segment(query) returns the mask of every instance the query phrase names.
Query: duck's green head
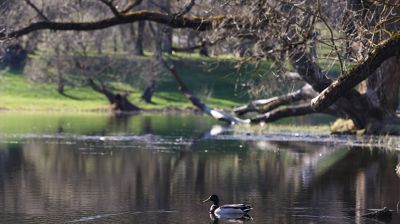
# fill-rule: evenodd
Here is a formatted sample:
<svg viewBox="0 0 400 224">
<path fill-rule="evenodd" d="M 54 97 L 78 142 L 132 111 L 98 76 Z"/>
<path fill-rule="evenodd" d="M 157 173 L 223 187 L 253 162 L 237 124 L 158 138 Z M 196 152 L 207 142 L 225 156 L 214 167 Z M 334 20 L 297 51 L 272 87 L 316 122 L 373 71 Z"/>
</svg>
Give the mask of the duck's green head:
<svg viewBox="0 0 400 224">
<path fill-rule="evenodd" d="M 212 204 L 218 205 L 219 203 L 219 199 L 217 195 L 212 195 L 207 199 L 202 202 L 207 202 L 210 201 L 214 203 Z"/>
</svg>

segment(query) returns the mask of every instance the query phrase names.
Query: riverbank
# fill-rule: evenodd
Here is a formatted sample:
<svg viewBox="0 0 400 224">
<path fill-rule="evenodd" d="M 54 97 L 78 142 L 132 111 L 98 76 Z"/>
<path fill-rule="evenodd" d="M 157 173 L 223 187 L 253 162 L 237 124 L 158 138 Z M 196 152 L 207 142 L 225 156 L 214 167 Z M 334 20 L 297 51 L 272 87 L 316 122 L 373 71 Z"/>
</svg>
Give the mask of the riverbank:
<svg viewBox="0 0 400 224">
<path fill-rule="evenodd" d="M 94 91 L 89 86 L 75 85 L 66 85 L 64 94 L 57 93 L 57 87 L 55 83 L 33 81 L 22 71 L 16 71 L 4 70 L 0 72 L 0 110 L 27 111 L 65 111 L 69 112 L 80 111 L 87 111 L 100 112 L 109 111 L 109 104 L 104 96 Z M 254 68 L 250 71 L 248 67 L 244 67 L 240 69 L 236 69 L 237 61 L 232 59 L 214 59 L 204 58 L 197 56 L 168 57 L 168 60 L 173 61 L 181 77 L 193 92 L 206 103 L 212 107 L 225 109 L 229 109 L 247 102 L 249 99 L 246 88 L 241 88 L 254 72 Z M 119 89 L 130 92 L 129 100 L 136 105 L 145 110 L 153 111 L 176 110 L 192 110 L 193 106 L 179 91 L 175 81 L 171 75 L 167 74 L 163 74 L 158 82 L 156 90 L 152 99 L 153 104 L 146 103 L 140 99 L 144 88 L 135 84 L 135 77 L 131 77 L 133 83 L 125 84 L 128 82 L 112 83 Z M 151 58 L 140 58 L 143 64 Z"/>
</svg>

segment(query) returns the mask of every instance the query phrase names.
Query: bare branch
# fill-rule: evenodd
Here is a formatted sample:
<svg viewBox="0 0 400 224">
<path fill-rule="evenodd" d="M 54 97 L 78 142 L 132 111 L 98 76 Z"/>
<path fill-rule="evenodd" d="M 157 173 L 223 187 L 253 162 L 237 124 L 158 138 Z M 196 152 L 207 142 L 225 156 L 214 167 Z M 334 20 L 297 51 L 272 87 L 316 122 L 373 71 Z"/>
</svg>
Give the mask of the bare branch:
<svg viewBox="0 0 400 224">
<path fill-rule="evenodd" d="M 121 17 L 121 14 L 113 3 L 114 3 L 114 0 L 98 0 L 101 2 L 109 8 L 116 17 Z"/>
<path fill-rule="evenodd" d="M 130 11 L 134 8 L 140 5 L 143 1 L 144 0 L 137 0 L 133 2 L 127 6 L 120 12 L 123 14 L 128 13 Z"/>
<path fill-rule="evenodd" d="M 0 34 L 0 39 L 3 39 L 7 37 L 13 38 L 22 36 L 34 31 L 41 30 L 66 30 L 85 31 L 89 31 L 108 28 L 116 25 L 142 21 L 151 21 L 167 25 L 173 28 L 190 28 L 201 31 L 212 29 L 214 23 L 221 23 L 226 17 L 222 16 L 200 17 L 177 17 L 158 12 L 142 10 L 124 14 L 119 17 L 113 17 L 93 22 L 57 22 L 45 21 L 33 23 L 22 29 L 4 35 Z M 225 26 L 232 26 L 234 23 L 224 22 Z"/>
<path fill-rule="evenodd" d="M 176 13 L 175 16 L 182 16 L 188 13 L 189 11 L 190 13 L 190 11 L 196 3 L 195 4 L 195 0 L 189 0 L 189 2 L 185 5 L 183 9 Z"/>
<path fill-rule="evenodd" d="M 319 17 L 324 24 L 327 28 L 329 30 L 330 36 L 330 40 L 333 47 L 338 58 L 341 70 L 343 72 L 345 71 L 344 64 L 341 56 L 335 41 L 334 35 L 333 31 L 331 27 L 328 23 L 327 21 L 322 14 L 321 9 L 321 4 L 320 0 L 318 0 L 317 3 L 317 8 L 319 16 Z"/>
<path fill-rule="evenodd" d="M 299 116 L 316 113 L 312 108 L 308 102 L 307 104 L 303 104 L 295 106 L 292 106 L 281 109 L 277 109 L 262 115 L 256 117 L 251 119 L 251 124 L 255 124 L 263 122 L 267 122 L 266 123 L 275 121 L 284 118 L 288 117 Z"/>
<path fill-rule="evenodd" d="M 49 20 L 38 7 L 29 0 L 25 0 L 26 3 L 33 9 L 34 9 L 34 10 L 43 20 L 48 21 L 49 21 Z"/>
<path fill-rule="evenodd" d="M 298 90 L 287 94 L 267 99 L 259 100 L 254 101 L 247 105 L 233 109 L 235 113 L 240 116 L 250 112 L 256 112 L 261 114 L 266 113 L 281 106 L 296 102 L 303 100 L 309 100 L 317 95 L 310 85 L 307 84 Z"/>
<path fill-rule="evenodd" d="M 346 73 L 341 75 L 338 79 L 333 82 L 325 89 L 315 98 L 310 102 L 314 110 L 319 111 L 323 110 L 331 105 L 339 98 L 344 95 L 361 82 L 373 74 L 375 70 L 379 68 L 379 67 L 383 62 L 391 57 L 398 55 L 400 52 L 400 33 L 396 34 L 388 40 L 378 46 L 372 54 L 362 63 L 358 65 Z"/>
</svg>

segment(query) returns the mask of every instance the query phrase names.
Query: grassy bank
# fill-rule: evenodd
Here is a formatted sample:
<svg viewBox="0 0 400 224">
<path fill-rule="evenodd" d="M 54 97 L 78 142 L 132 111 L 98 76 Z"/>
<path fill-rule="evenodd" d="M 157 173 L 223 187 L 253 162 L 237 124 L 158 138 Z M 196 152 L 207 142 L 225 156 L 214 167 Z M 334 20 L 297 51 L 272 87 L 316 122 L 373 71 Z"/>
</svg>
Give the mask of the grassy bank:
<svg viewBox="0 0 400 224">
<path fill-rule="evenodd" d="M 65 95 L 58 94 L 56 84 L 34 82 L 25 77 L 21 71 L 11 71 L 3 70 L 0 74 L 0 108 L 10 110 L 34 110 L 45 111 L 49 110 L 64 111 L 79 111 L 106 110 L 109 106 L 105 97 L 88 87 L 66 87 Z M 182 78 L 195 94 L 211 106 L 219 108 L 231 108 L 237 105 L 247 102 L 249 98 L 245 90 L 238 88 L 244 80 L 249 78 L 255 74 L 254 67 L 244 66 L 239 70 L 236 69 L 237 61 L 230 59 L 212 59 L 186 55 L 170 57 L 169 60 L 174 61 L 178 71 Z M 155 94 L 153 98 L 154 104 L 147 104 L 140 100 L 142 90 L 134 87 L 128 87 L 131 92 L 130 99 L 133 103 L 145 109 L 161 109 L 167 107 L 177 107 L 182 108 L 191 106 L 190 102 L 181 95 L 175 81 L 171 75 L 165 74 L 161 78 Z"/>
</svg>

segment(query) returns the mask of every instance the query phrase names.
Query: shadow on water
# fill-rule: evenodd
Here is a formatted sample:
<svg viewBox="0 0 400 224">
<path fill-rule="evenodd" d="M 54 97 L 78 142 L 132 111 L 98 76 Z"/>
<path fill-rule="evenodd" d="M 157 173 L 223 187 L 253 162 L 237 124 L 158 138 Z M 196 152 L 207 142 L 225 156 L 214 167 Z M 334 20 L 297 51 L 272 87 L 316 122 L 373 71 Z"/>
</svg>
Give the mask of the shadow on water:
<svg viewBox="0 0 400 224">
<path fill-rule="evenodd" d="M 160 116 L 106 117 L 78 117 L 72 115 L 68 117 L 26 117 L 8 116 L 9 120 L 0 124 L 1 135 L 0 140 L 0 221 L 7 223 L 52 223 L 73 222 L 118 223 L 228 223 L 233 220 L 210 219 L 207 206 L 200 202 L 209 194 L 219 194 L 224 203 L 250 203 L 254 209 L 251 213 L 253 223 L 377 223 L 373 220 L 362 217 L 369 209 L 387 207 L 394 210 L 400 197 L 400 180 L 395 171 L 400 159 L 399 151 L 317 142 L 281 141 L 258 137 L 250 139 L 240 138 L 230 130 L 222 127 L 210 131 L 213 122 L 204 121 L 204 117 Z M 400 219 L 398 214 L 394 211 L 391 223 L 398 223 Z M 35 126 L 35 133 L 30 125 Z"/>
</svg>

